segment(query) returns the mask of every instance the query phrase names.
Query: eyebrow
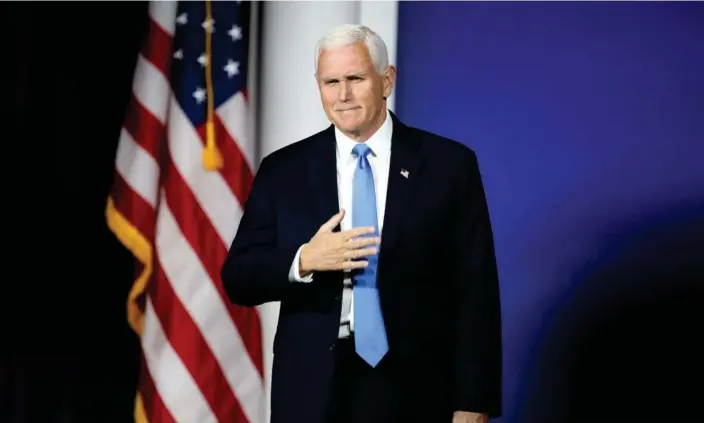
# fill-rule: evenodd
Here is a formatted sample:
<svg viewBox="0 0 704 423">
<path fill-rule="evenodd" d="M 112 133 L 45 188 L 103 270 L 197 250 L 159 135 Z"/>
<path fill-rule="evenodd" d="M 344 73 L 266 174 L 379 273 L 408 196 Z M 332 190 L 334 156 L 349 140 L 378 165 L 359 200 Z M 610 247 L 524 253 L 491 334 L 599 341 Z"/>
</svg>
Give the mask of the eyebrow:
<svg viewBox="0 0 704 423">
<path fill-rule="evenodd" d="M 358 72 L 360 73 L 355 73 L 343 76 L 342 79 L 364 78 L 368 75 L 367 74 L 363 72 Z M 340 79 L 339 77 L 325 77 L 321 79 L 325 82 L 329 82 L 336 81 Z"/>
</svg>

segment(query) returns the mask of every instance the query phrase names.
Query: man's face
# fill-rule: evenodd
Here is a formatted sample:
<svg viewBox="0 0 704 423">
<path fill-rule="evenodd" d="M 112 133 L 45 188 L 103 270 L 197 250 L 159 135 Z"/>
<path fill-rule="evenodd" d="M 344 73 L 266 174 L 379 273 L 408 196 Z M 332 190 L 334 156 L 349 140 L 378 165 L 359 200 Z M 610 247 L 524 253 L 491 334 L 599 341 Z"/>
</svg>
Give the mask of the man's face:
<svg viewBox="0 0 704 423">
<path fill-rule="evenodd" d="M 384 97 L 390 96 L 395 78 L 395 69 L 391 66 L 381 75 L 376 72 L 367 48 L 363 42 L 351 45 L 323 50 L 320 55 L 316 74 L 323 106 L 326 114 L 332 123 L 351 138 L 363 141 L 373 134 L 383 122 L 386 116 L 386 101 Z"/>
</svg>

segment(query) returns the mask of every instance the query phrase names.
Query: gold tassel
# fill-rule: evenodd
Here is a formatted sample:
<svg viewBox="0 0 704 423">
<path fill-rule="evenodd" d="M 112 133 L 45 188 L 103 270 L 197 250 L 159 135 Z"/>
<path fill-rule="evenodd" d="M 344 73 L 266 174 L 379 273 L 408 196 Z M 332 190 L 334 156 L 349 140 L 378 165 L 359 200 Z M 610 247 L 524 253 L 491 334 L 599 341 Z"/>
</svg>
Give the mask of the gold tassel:
<svg viewBox="0 0 704 423">
<path fill-rule="evenodd" d="M 205 28 L 206 58 L 205 70 L 206 74 L 207 106 L 206 145 L 202 157 L 202 161 L 203 165 L 206 170 L 213 171 L 221 169 L 223 165 L 223 158 L 216 144 L 214 122 L 214 101 L 211 67 L 212 43 L 212 23 L 211 26 Z M 211 0 L 206 0 L 206 22 L 212 22 L 212 7 Z"/>
</svg>

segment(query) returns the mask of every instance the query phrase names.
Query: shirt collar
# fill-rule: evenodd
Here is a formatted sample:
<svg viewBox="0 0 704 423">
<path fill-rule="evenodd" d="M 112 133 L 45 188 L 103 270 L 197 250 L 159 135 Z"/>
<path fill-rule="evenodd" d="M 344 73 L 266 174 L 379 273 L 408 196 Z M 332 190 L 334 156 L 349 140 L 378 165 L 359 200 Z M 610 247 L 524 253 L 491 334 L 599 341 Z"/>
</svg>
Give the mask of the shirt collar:
<svg viewBox="0 0 704 423">
<path fill-rule="evenodd" d="M 385 157 L 390 156 L 392 132 L 393 132 L 393 122 L 388 109 L 386 112 L 386 119 L 380 128 L 365 142 L 371 149 L 375 157 Z M 352 157 L 352 150 L 359 143 L 348 137 L 335 127 L 336 146 L 338 157 L 344 159 Z"/>
</svg>

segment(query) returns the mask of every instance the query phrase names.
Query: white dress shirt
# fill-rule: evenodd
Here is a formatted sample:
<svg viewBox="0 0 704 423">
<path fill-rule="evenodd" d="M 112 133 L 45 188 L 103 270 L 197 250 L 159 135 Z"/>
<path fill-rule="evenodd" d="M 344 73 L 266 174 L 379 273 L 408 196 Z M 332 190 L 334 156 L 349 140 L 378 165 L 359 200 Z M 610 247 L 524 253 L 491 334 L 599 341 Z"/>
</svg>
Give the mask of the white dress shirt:
<svg viewBox="0 0 704 423">
<path fill-rule="evenodd" d="M 387 110 L 385 122 L 365 143 L 371 148 L 372 152 L 367 156 L 371 166 L 374 177 L 379 233 L 381 236 L 386 203 L 391 150 L 391 141 L 393 126 L 389 111 Z M 352 228 L 352 203 L 354 174 L 358 158 L 353 156 L 352 151 L 354 147 L 359 142 L 350 139 L 335 127 L 338 198 L 340 209 L 345 209 L 345 215 L 340 225 L 342 231 Z M 349 271 L 345 271 L 343 281 L 344 285 L 342 301 L 342 309 L 340 323 L 339 337 L 346 337 L 354 330 L 353 297 L 352 284 Z M 301 248 L 299 248 L 291 267 L 289 274 L 289 281 L 307 283 L 313 280 L 313 274 L 301 278 L 299 272 L 299 264 Z"/>
</svg>

